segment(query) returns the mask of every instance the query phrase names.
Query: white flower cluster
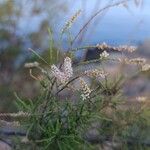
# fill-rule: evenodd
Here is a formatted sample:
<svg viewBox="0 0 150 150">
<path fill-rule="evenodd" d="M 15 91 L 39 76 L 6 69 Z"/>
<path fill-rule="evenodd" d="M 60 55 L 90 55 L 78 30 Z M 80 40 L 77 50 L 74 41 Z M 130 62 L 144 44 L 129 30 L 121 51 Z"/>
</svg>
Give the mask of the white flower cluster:
<svg viewBox="0 0 150 150">
<path fill-rule="evenodd" d="M 24 67 L 27 68 L 32 68 L 40 66 L 39 65 L 39 63 L 37 62 L 32 62 L 30 63 L 25 63 Z"/>
<path fill-rule="evenodd" d="M 149 71 L 150 69 L 150 64 L 146 64 L 142 65 L 142 71 Z"/>
<path fill-rule="evenodd" d="M 133 46 L 123 45 L 124 46 L 119 46 L 119 47 L 115 49 L 118 51 L 126 51 L 131 53 L 135 51 L 136 51 L 137 47 Z"/>
<path fill-rule="evenodd" d="M 134 58 L 130 59 L 126 58 L 122 59 L 120 58 L 116 59 L 120 62 L 124 62 L 122 63 L 129 64 L 140 65 L 144 65 L 146 63 L 146 59 L 144 58 L 136 57 L 138 58 Z"/>
<path fill-rule="evenodd" d="M 20 111 L 16 113 L 0 113 L 0 117 L 28 117 L 32 114 L 26 112 Z"/>
<path fill-rule="evenodd" d="M 19 121 L 13 121 L 9 122 L 4 120 L 0 120 L 0 126 L 8 126 L 15 127 L 19 127 L 20 125 Z"/>
<path fill-rule="evenodd" d="M 57 77 L 55 78 L 63 84 L 65 84 L 70 78 L 71 77 L 73 76 L 72 62 L 70 58 L 68 57 L 67 56 L 64 60 L 64 64 L 63 65 L 62 71 L 59 69 L 54 65 L 51 66 L 51 71 L 54 77 Z"/>
<path fill-rule="evenodd" d="M 85 100 L 91 97 L 90 96 L 90 95 L 92 91 L 91 90 L 88 86 L 86 82 L 81 78 L 80 79 L 80 83 L 82 92 L 81 96 L 83 100 Z"/>
<path fill-rule="evenodd" d="M 146 59 L 145 58 L 141 58 L 140 57 L 136 58 L 130 59 L 130 63 L 136 64 L 140 64 L 140 65 L 145 63 L 146 61 Z"/>
<path fill-rule="evenodd" d="M 54 77 L 56 77 L 56 79 L 62 83 L 66 83 L 67 79 L 67 78 L 64 73 L 65 72 L 62 72 L 54 65 L 51 66 L 51 71 Z"/>
<path fill-rule="evenodd" d="M 145 102 L 147 99 L 147 97 L 145 97 L 141 96 L 143 97 L 138 97 L 135 99 L 139 102 Z"/>
<path fill-rule="evenodd" d="M 105 51 L 103 51 L 100 55 L 100 59 L 107 59 L 109 57 L 109 53 L 108 53 Z"/>
<path fill-rule="evenodd" d="M 109 50 L 119 51 L 123 52 L 124 51 L 132 53 L 132 52 L 136 51 L 137 47 L 133 46 L 123 45 L 116 47 L 107 45 L 106 43 L 101 43 L 103 44 L 97 44 L 96 47 L 101 50 L 106 50 L 111 49 Z"/>
<path fill-rule="evenodd" d="M 96 47 L 101 50 L 107 49 L 110 48 L 104 41 L 102 44 L 97 44 Z"/>
<path fill-rule="evenodd" d="M 66 57 L 64 61 L 63 68 L 63 70 L 65 74 L 68 79 L 73 76 L 73 72 L 72 63 L 71 59 L 68 57 Z"/>
</svg>

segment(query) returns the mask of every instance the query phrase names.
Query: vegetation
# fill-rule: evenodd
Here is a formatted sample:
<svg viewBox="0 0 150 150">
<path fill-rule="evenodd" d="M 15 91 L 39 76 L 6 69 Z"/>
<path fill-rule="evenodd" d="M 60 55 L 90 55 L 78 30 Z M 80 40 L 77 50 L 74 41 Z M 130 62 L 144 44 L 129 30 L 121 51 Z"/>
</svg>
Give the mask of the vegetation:
<svg viewBox="0 0 150 150">
<path fill-rule="evenodd" d="M 121 94 L 121 89 L 122 85 L 127 78 L 120 73 L 120 77 L 116 77 L 116 80 L 112 79 L 111 74 L 109 74 L 104 70 L 102 62 L 106 63 L 107 61 L 120 61 L 120 59 L 113 59 L 109 58 L 110 55 L 105 51 L 101 54 L 99 59 L 94 61 L 101 61 L 99 68 L 87 70 L 79 74 L 75 75 L 74 67 L 72 67 L 72 61 L 70 57 L 65 57 L 63 62 L 60 62 L 59 66 L 51 65 L 50 71 L 40 67 L 39 63 L 36 62 L 32 63 L 28 63 L 24 66 L 30 69 L 30 76 L 39 81 L 41 85 L 41 93 L 38 98 L 32 101 L 30 100 L 22 100 L 17 96 L 18 101 L 17 102 L 18 107 L 22 112 L 18 113 L 15 117 L 20 117 L 25 118 L 20 120 L 20 124 L 24 126 L 27 130 L 26 138 L 29 143 L 36 149 L 76 149 L 93 149 L 97 148 L 92 143 L 98 143 L 102 146 L 107 141 L 115 143 L 122 149 L 139 149 L 137 148 L 145 149 L 149 144 L 149 138 L 147 133 L 149 130 L 149 122 L 148 118 L 149 112 L 149 105 L 148 98 L 142 97 L 137 98 L 141 103 L 139 107 L 132 106 L 128 108 L 124 107 L 125 99 Z M 148 66 L 146 70 L 142 70 L 143 66 L 145 66 L 145 59 L 140 58 L 128 59 L 122 60 L 125 64 L 132 63 L 139 66 L 138 74 L 142 71 L 146 71 L 150 68 Z M 32 72 L 33 67 L 39 69 L 43 75 L 43 76 L 39 78 L 33 75 Z M 88 134 L 94 125 L 97 133 L 94 141 Z M 75 97 L 75 99 L 66 96 L 66 91 Z M 96 46 L 103 48 L 104 47 L 109 47 L 105 44 Z M 93 61 L 83 62 L 82 65 L 85 64 L 93 63 Z M 125 50 L 125 48 L 126 47 L 120 47 L 116 50 Z M 126 50 L 133 51 L 133 47 L 128 47 Z M 38 57 L 44 61 L 41 57 L 33 51 Z"/>
<path fill-rule="evenodd" d="M 95 15 L 84 25 L 75 38 L 72 38 L 70 30 L 74 22 L 80 14 L 80 9 L 66 24 L 62 30 L 60 37 L 61 40 L 65 35 L 68 39 L 69 51 L 65 52 L 61 52 L 56 49 L 54 45 L 53 33 L 51 29 L 48 30 L 50 39 L 50 47 L 46 55 L 41 55 L 32 49 L 29 49 L 33 54 L 37 61 L 26 63 L 25 66 L 29 71 L 30 77 L 38 82 L 40 86 L 40 91 L 37 97 L 33 99 L 27 99 L 21 98 L 20 93 L 15 93 L 16 101 L 16 105 L 18 109 L 18 113 L 6 113 L 0 114 L 0 118 L 10 117 L 17 128 L 25 130 L 12 133 L 14 134 L 12 148 L 20 150 L 18 149 L 61 150 L 75 150 L 79 149 L 83 150 L 102 149 L 108 144 L 111 145 L 111 148 L 124 150 L 129 149 L 135 150 L 140 149 L 148 149 L 150 145 L 149 132 L 150 123 L 149 118 L 150 111 L 148 97 L 142 97 L 140 96 L 136 98 L 136 105 L 129 105 L 126 97 L 122 93 L 122 89 L 126 81 L 141 74 L 147 74 L 150 69 L 150 65 L 148 64 L 146 59 L 137 57 L 121 57 L 126 53 L 130 54 L 136 52 L 136 47 L 132 46 L 125 46 L 113 47 L 104 43 L 95 45 L 76 48 L 73 47 L 74 42 L 82 31 L 96 15 Z M 89 48 L 96 48 L 100 50 L 100 54 L 98 59 L 80 62 L 76 65 L 74 65 L 75 55 L 76 51 L 86 50 Z M 122 71 L 123 69 L 114 76 L 107 68 L 109 66 L 110 62 L 117 67 L 122 66 L 120 67 L 126 66 L 133 67 L 136 71 L 131 75 Z M 120 55 L 116 58 L 110 55 L 114 52 L 118 52 Z M 117 3 L 108 7 L 111 7 L 122 3 Z M 91 69 L 84 69 L 87 65 Z M 94 63 L 94 68 L 89 66 Z M 111 49 L 112 53 L 107 52 Z"/>
</svg>

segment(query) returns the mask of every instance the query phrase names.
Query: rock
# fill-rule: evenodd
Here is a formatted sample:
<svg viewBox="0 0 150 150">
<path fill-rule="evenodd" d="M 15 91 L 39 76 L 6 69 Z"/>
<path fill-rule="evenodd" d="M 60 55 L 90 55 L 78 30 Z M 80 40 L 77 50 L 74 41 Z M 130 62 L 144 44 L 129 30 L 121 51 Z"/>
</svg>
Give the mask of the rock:
<svg viewBox="0 0 150 150">
<path fill-rule="evenodd" d="M 0 150 L 12 150 L 12 148 L 6 143 L 2 141 L 0 141 Z"/>
<path fill-rule="evenodd" d="M 126 82 L 124 89 L 124 94 L 127 96 L 131 97 L 136 96 L 140 96 L 144 95 L 149 96 L 150 86 L 150 82 L 149 78 L 143 77 L 139 77 L 134 79 L 127 81 L 129 82 Z"/>
<path fill-rule="evenodd" d="M 137 52 L 141 55 L 139 56 L 143 56 L 149 58 L 150 56 L 150 39 L 145 40 L 142 44 L 141 43 L 138 47 L 138 49 Z"/>
</svg>

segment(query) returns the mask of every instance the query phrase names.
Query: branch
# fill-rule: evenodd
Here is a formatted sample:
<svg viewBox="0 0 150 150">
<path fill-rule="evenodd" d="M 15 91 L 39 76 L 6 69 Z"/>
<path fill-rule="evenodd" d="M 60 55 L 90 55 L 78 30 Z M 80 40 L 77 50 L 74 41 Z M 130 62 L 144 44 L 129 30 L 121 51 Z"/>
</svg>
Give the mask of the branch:
<svg viewBox="0 0 150 150">
<path fill-rule="evenodd" d="M 98 11 L 93 15 L 91 17 L 83 26 L 80 30 L 75 37 L 72 42 L 72 46 L 73 45 L 75 41 L 82 32 L 89 24 L 94 18 L 102 12 L 112 7 L 121 5 L 122 4 L 128 1 L 132 1 L 130 0 L 124 0 L 110 5 L 107 5 L 107 6 L 103 8 Z"/>
</svg>

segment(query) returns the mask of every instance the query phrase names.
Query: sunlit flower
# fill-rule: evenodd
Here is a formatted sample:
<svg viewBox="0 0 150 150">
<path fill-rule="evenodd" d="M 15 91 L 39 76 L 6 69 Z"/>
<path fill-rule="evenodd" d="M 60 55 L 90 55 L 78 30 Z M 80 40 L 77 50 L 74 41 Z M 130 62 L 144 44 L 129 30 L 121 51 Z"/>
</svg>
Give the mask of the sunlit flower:
<svg viewBox="0 0 150 150">
<path fill-rule="evenodd" d="M 81 95 L 82 99 L 85 100 L 89 98 L 90 98 L 91 90 L 88 86 L 86 82 L 81 78 L 80 77 L 80 82 L 82 94 Z"/>
<path fill-rule="evenodd" d="M 54 77 L 56 77 L 56 79 L 60 81 L 60 82 L 64 84 L 65 83 L 69 81 L 70 77 L 74 76 L 73 75 L 72 61 L 71 60 L 69 57 L 66 57 L 64 60 L 63 68 L 62 71 L 59 69 L 54 65 L 51 66 L 51 71 Z"/>
<path fill-rule="evenodd" d="M 143 66 L 145 64 L 146 60 L 147 59 L 143 58 L 137 57 L 138 58 L 127 59 L 129 58 L 125 58 L 121 59 L 121 58 L 116 59 L 120 62 L 124 62 L 122 63 L 128 64 L 141 65 Z"/>
<path fill-rule="evenodd" d="M 132 52 L 136 51 L 137 47 L 133 46 L 124 45 L 122 46 L 116 47 L 116 50 L 120 51 L 124 51 L 132 53 Z M 115 47 L 114 48 L 115 50 Z"/>
<path fill-rule="evenodd" d="M 23 137 L 21 141 L 22 143 L 26 143 L 26 145 L 29 141 L 29 140 L 26 135 L 25 137 Z"/>
<path fill-rule="evenodd" d="M 137 47 L 133 46 L 123 45 L 117 47 L 111 46 L 105 43 L 101 43 L 103 44 L 97 44 L 96 47 L 100 50 L 110 50 L 124 52 L 128 52 L 132 53 L 132 52 L 136 51 Z"/>
<path fill-rule="evenodd" d="M 148 97 L 145 97 L 141 96 L 143 97 L 138 97 L 135 99 L 139 102 L 145 102 L 147 98 Z"/>
<path fill-rule="evenodd" d="M 150 70 L 150 64 L 146 64 L 142 65 L 142 71 L 146 71 Z"/>
<path fill-rule="evenodd" d="M 40 66 L 39 65 L 39 63 L 37 62 L 32 62 L 30 63 L 25 63 L 24 67 L 27 68 L 32 68 Z"/>
<path fill-rule="evenodd" d="M 54 65 L 51 66 L 51 71 L 54 77 L 56 77 L 56 79 L 60 81 L 61 83 L 65 83 L 69 80 L 68 79 L 64 73 L 65 72 L 62 72 Z"/>
<path fill-rule="evenodd" d="M 108 53 L 105 51 L 100 54 L 100 59 L 105 59 L 109 57 L 109 53 Z"/>
<path fill-rule="evenodd" d="M 93 69 L 92 70 L 88 70 L 84 72 L 84 76 L 85 75 L 89 77 L 96 77 L 96 78 L 100 77 L 105 78 L 106 74 L 107 75 L 103 70 Z"/>
<path fill-rule="evenodd" d="M 140 65 L 145 63 L 146 61 L 146 59 L 144 58 L 137 57 L 139 58 L 134 58 L 129 60 L 131 64 L 132 63 L 135 64 L 139 64 Z"/>
<path fill-rule="evenodd" d="M 31 114 L 26 112 L 20 111 L 16 113 L 0 113 L 0 118 L 1 116 L 4 117 L 15 117 L 13 118 L 18 117 L 27 117 L 31 116 Z"/>
<path fill-rule="evenodd" d="M 102 50 L 110 48 L 104 41 L 102 44 L 97 44 L 96 47 L 100 50 Z"/>
<path fill-rule="evenodd" d="M 129 64 L 130 64 L 130 59 L 126 58 L 116 58 L 116 61 L 117 59 L 120 63 Z"/>
<path fill-rule="evenodd" d="M 78 10 L 66 23 L 61 32 L 62 34 L 70 28 L 71 28 L 72 25 L 80 14 L 81 12 L 81 10 Z"/>
<path fill-rule="evenodd" d="M 72 64 L 72 60 L 68 57 L 67 56 L 64 60 L 63 69 L 64 74 L 69 78 L 73 76 L 73 71 Z"/>
</svg>

